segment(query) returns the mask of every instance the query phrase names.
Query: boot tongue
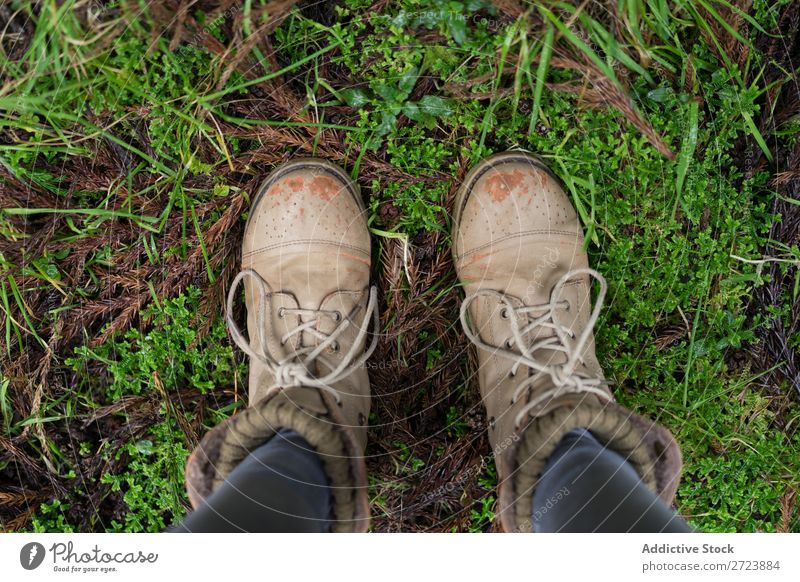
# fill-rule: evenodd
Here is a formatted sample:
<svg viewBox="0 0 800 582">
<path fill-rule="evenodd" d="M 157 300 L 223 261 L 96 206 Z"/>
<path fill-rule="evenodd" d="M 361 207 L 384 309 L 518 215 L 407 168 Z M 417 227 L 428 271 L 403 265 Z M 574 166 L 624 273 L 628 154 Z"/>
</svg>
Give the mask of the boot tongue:
<svg viewBox="0 0 800 582">
<path fill-rule="evenodd" d="M 301 349 L 307 352 L 321 344 L 341 326 L 346 326 L 331 345 L 323 351 L 308 364 L 309 372 L 318 375 L 325 375 L 334 369 L 348 353 L 364 321 L 364 302 L 367 290 L 358 292 L 336 291 L 325 297 L 320 304 L 311 304 L 307 298 L 305 304 L 289 293 L 275 293 L 273 297 L 274 315 L 273 320 L 276 333 L 268 335 L 268 345 L 274 354 L 286 357 Z M 305 323 L 314 321 L 314 325 L 310 329 L 292 334 L 286 345 L 280 345 L 281 336 L 294 330 Z M 316 316 L 311 313 L 297 313 L 291 310 L 296 308 L 318 312 Z M 279 312 L 284 307 L 283 313 Z"/>
<path fill-rule="evenodd" d="M 491 314 L 481 331 L 482 338 L 489 343 L 503 349 L 523 353 L 522 347 L 529 350 L 537 344 L 552 338 L 551 344 L 559 345 L 557 333 L 550 324 L 557 324 L 563 326 L 567 335 L 577 322 L 577 311 L 572 309 L 568 311 L 555 309 L 554 319 L 548 319 L 525 334 L 525 329 L 535 320 L 544 316 L 549 312 L 544 308 L 525 313 L 520 310 L 535 304 L 524 303 L 522 299 L 509 293 L 503 293 L 503 298 L 515 308 L 508 312 L 505 301 L 487 297 L 482 300 L 483 304 L 478 309 Z M 551 366 L 565 364 L 569 358 L 564 351 L 547 347 L 530 350 L 530 356 L 542 365 Z M 520 333 L 523 345 L 517 345 L 513 329 L 515 323 Z M 522 366 L 517 373 L 524 373 L 527 369 L 529 376 L 536 375 L 539 371 Z M 566 340 L 568 346 L 573 342 L 568 336 Z M 512 341 L 512 346 L 505 345 L 505 341 Z"/>
<path fill-rule="evenodd" d="M 578 254 L 568 252 L 560 242 L 543 247 L 540 253 L 515 254 L 512 262 L 507 261 L 509 252 L 501 251 L 464 257 L 461 269 L 467 295 L 478 289 L 493 289 L 505 296 L 515 307 L 526 306 L 542 306 L 526 315 L 517 313 L 517 323 L 521 330 L 534 320 L 547 314 L 547 307 L 553 302 L 567 302 L 570 309 L 555 308 L 553 319 L 547 321 L 563 326 L 565 334 L 580 332 L 581 326 L 581 302 L 586 293 L 579 290 L 580 283 L 586 277 L 577 278 L 563 286 L 557 298 L 552 295 L 561 277 L 573 269 L 584 267 L 586 261 Z M 499 343 L 512 335 L 510 322 L 499 318 L 504 303 L 498 301 L 499 307 L 493 314 L 492 333 L 498 347 L 505 347 Z M 568 356 L 564 351 L 545 348 L 541 348 L 530 354 L 543 365 L 560 365 L 567 362 Z M 525 346 L 529 347 L 547 338 L 556 337 L 556 331 L 551 327 L 541 325 L 523 336 Z M 567 345 L 572 348 L 573 340 L 566 338 Z M 537 371 L 529 369 L 530 375 L 535 375 Z"/>
<path fill-rule="evenodd" d="M 319 307 L 323 311 L 332 313 L 332 316 L 323 316 L 318 319 L 315 329 L 328 336 L 337 331 L 340 326 L 345 327 L 337 336 L 334 344 L 322 352 L 318 358 L 320 367 L 319 372 L 324 375 L 340 364 L 347 355 L 356 339 L 361 328 L 370 323 L 364 321 L 367 290 L 360 291 L 335 291 L 324 298 Z M 324 339 L 316 337 L 312 334 L 304 332 L 303 337 L 304 344 L 316 346 Z"/>
<path fill-rule="evenodd" d="M 299 342 L 298 334 L 289 337 L 285 344 L 281 342 L 282 338 L 299 325 L 299 317 L 289 314 L 284 310 L 298 307 L 296 299 L 290 294 L 274 291 L 267 299 L 267 304 L 262 306 L 260 296 L 251 280 L 246 279 L 248 301 L 247 310 L 247 332 L 250 344 L 257 353 L 262 350 L 262 338 L 266 346 L 266 352 L 277 361 L 284 360 L 297 349 Z M 264 395 L 264 391 L 273 381 L 272 375 L 262 361 L 251 357 L 249 369 L 250 402 L 257 402 Z M 263 311 L 265 329 L 259 329 L 261 323 L 259 315 Z"/>
<path fill-rule="evenodd" d="M 309 248 L 309 253 L 282 253 L 277 255 L 261 256 L 247 265 L 256 270 L 268 281 L 276 295 L 281 294 L 291 297 L 292 307 L 310 310 L 338 311 L 343 319 L 349 315 L 364 295 L 363 291 L 369 281 L 369 265 L 356 256 L 342 253 L 319 256 L 323 249 Z M 285 325 L 273 328 L 283 334 L 302 324 L 316 319 L 314 329 L 329 336 L 340 323 L 330 316 L 292 313 L 284 321 Z M 325 339 L 310 331 L 305 331 L 292 335 L 291 344 L 297 348 L 315 346 Z"/>
<path fill-rule="evenodd" d="M 572 329 L 571 321 L 565 321 L 565 316 L 570 315 L 559 309 L 555 309 L 552 318 L 547 319 L 545 323 L 534 328 L 526 337 L 526 349 L 532 348 L 537 344 L 549 340 L 549 344 L 556 346 L 563 345 L 560 337 L 554 329 L 545 324 L 561 325 L 568 330 Z M 553 366 L 565 364 L 569 357 L 564 351 L 547 347 L 531 350 L 531 356 L 542 365 Z M 521 325 L 526 325 L 538 318 L 545 317 L 548 313 L 544 308 L 530 313 L 527 318 L 522 318 Z M 529 368 L 529 376 L 533 376 L 540 372 Z M 570 338 L 566 338 L 567 346 L 569 348 Z M 569 331 L 563 331 L 562 336 L 569 333 Z M 550 378 L 549 374 L 543 373 L 545 377 Z"/>
</svg>

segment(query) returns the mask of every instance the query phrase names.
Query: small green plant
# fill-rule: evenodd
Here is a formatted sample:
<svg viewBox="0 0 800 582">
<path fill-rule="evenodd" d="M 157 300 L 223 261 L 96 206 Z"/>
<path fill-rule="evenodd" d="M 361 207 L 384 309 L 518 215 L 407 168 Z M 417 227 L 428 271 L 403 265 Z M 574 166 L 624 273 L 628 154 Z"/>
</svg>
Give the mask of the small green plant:
<svg viewBox="0 0 800 582">
<path fill-rule="evenodd" d="M 392 442 L 392 444 L 397 450 L 397 455 L 402 464 L 403 465 L 397 464 L 397 473 L 402 474 L 413 475 L 419 472 L 423 468 L 425 467 L 425 461 L 414 456 L 411 451 L 410 447 L 402 441 L 397 440 Z"/>
<path fill-rule="evenodd" d="M 398 117 L 401 113 L 423 128 L 434 128 L 437 119 L 449 117 L 453 112 L 448 100 L 434 95 L 426 95 L 416 102 L 408 100 L 419 76 L 418 67 L 411 66 L 400 75 L 398 79 L 383 79 L 374 81 L 371 90 L 358 88 L 346 89 L 339 91 L 331 90 L 338 98 L 351 107 L 361 110 L 370 103 L 374 108 L 374 113 L 362 118 L 362 126 L 369 127 L 369 137 L 366 142 L 367 149 L 375 151 L 381 146 L 386 136 L 393 133 L 396 129 Z M 378 123 L 373 122 L 375 117 L 379 119 Z"/>
<path fill-rule="evenodd" d="M 189 404 L 193 393 L 216 402 L 228 400 L 229 396 L 216 395 L 215 390 L 228 389 L 244 377 L 244 368 L 234 358 L 222 319 L 217 319 L 206 336 L 199 338 L 196 330 L 204 323 L 197 315 L 201 296 L 198 288 L 188 288 L 185 294 L 149 307 L 141 315 L 151 323 L 146 331 L 132 328 L 120 336 L 93 349 L 79 346 L 74 357 L 67 360 L 81 382 L 75 391 L 96 394 L 95 406 L 133 396 L 149 397 L 141 405 L 154 401 L 156 420 L 143 432 L 120 435 L 120 442 L 107 442 L 92 454 L 102 455 L 109 468 L 92 487 L 104 487 L 108 495 L 120 495 L 125 508 L 120 518 L 103 524 L 99 515 L 93 520 L 109 531 L 161 531 L 185 515 L 188 503 L 183 484 L 184 466 L 195 435 L 185 433 L 186 426 L 213 426 L 230 414 L 234 405 L 218 403 L 208 419 L 195 419 L 195 409 Z M 37 531 L 61 531 L 70 506 L 56 502 L 42 511 L 33 524 Z M 123 406 L 118 413 L 124 423 L 138 411 Z M 100 378 L 90 372 L 99 364 L 106 367 L 105 377 Z M 92 453 L 90 445 L 82 441 L 79 447 L 81 455 Z"/>
<path fill-rule="evenodd" d="M 56 499 L 41 505 L 38 512 L 32 517 L 31 524 L 31 531 L 39 533 L 74 533 L 75 531 L 71 525 L 67 520 L 66 513 L 70 508 L 69 504 L 59 499 Z"/>
<path fill-rule="evenodd" d="M 484 1 L 400 0 L 373 12 L 371 0 L 348 0 L 331 7 L 327 19 L 310 18 L 308 6 L 295 7 L 269 37 L 274 55 L 253 47 L 248 62 L 219 83 L 232 55 L 190 41 L 171 48 L 169 35 L 152 40 L 153 14 L 125 21 L 124 2 L 105 12 L 103 29 L 88 29 L 77 1 L 10 2 L 27 26 L 21 55 L 0 49 L 0 68 L 9 93 L 0 91 L 0 186 L 12 193 L 18 182 L 48 201 L 38 206 L 21 199 L 0 211 L 0 310 L 4 357 L 47 352 L 53 324 L 87 303 L 101 310 L 113 305 L 130 277 L 143 279 L 150 307 L 128 319 L 125 329 L 100 345 L 91 344 L 99 321 L 54 353 L 51 374 L 70 379 L 68 388 L 50 381 L 34 416 L 17 385 L 19 371 L 0 376 L 0 418 L 6 438 L 18 438 L 27 427 L 43 427 L 45 440 L 31 430 L 24 450 L 45 459 L 71 493 L 42 505 L 30 522 L 36 532 L 84 528 L 158 532 L 184 515 L 182 465 L 195 440 L 241 405 L 229 389 L 244 386 L 246 363 L 231 349 L 221 316 L 207 323 L 196 316 L 204 293 L 194 286 L 170 287 L 171 299 L 155 292 L 171 258 L 187 259 L 195 246 L 202 251 L 202 273 L 191 280 L 209 292 L 226 264 L 215 262 L 204 235 L 234 197 L 290 155 L 327 155 L 352 171 L 367 199 L 373 233 L 403 239 L 418 273 L 450 254 L 448 205 L 459 175 L 491 153 L 515 148 L 534 152 L 561 179 L 586 231 L 590 263 L 604 274 L 611 287 L 595 332 L 599 360 L 619 402 L 670 427 L 683 449 L 685 468 L 677 505 L 698 529 L 712 531 L 800 530 L 797 516 L 785 518 L 781 506 L 799 486 L 798 407 L 775 395 L 791 394 L 790 386 L 762 387 L 765 372 L 736 362 L 758 339 L 758 331 L 778 321 L 790 330 L 800 286 L 798 245 L 771 243 L 774 167 L 738 158 L 743 144 L 774 163 L 776 147 L 796 144 L 800 122 L 792 116 L 763 136 L 757 127 L 778 87 L 764 84 L 765 71 L 786 66 L 769 61 L 752 39 L 777 27 L 789 0 L 755 0 L 747 13 L 726 2 L 627 2 L 606 19 L 599 7 L 567 2 L 526 4 L 522 14 L 511 16 Z M 440 411 L 448 428 L 435 427 L 443 441 L 475 435 L 463 416 L 466 407 L 480 407 L 476 393 L 460 381 Z M 468 501 L 471 531 L 491 528 L 496 470 L 489 460 L 475 478 L 484 495 Z M 249 16 L 261 3 L 247 2 L 241 18 L 207 21 L 199 10 L 191 15 L 218 42 L 226 43 L 229 26 L 243 40 L 260 24 Z M 426 468 L 410 443 L 388 436 L 393 449 L 386 473 L 409 478 Z M 773 307 L 754 309 L 752 297 L 772 276 L 766 266 L 776 264 L 779 274 L 796 274 Z M 411 488 L 400 478 L 385 483 L 369 478 L 376 514 L 391 512 L 390 497 Z M 425 371 L 436 370 L 446 352 L 432 328 L 415 335 L 425 346 Z M 71 429 L 110 406 L 114 408 L 76 440 Z M 84 480 L 77 464 L 96 458 L 104 471 Z M 725 49 L 736 45 L 747 58 L 738 63 Z M 88 495 L 100 508 L 85 519 Z M 786 347 L 800 350 L 800 334 L 793 334 Z M 422 299 L 434 310 L 439 289 Z M 136 274 L 150 265 L 159 267 L 146 278 Z M 653 146 L 660 139 L 674 161 Z M 2 459 L 0 470 L 11 470 L 13 460 Z M 642 119 L 658 140 L 643 134 Z M 373 406 L 370 425 L 382 422 Z M 763 257 L 767 243 L 778 253 Z M 202 208 L 223 201 L 202 216 Z"/>
<path fill-rule="evenodd" d="M 181 433 L 176 423 L 167 421 L 153 426 L 150 431 L 151 438 L 127 443 L 118 451 L 114 458 L 118 461 L 125 457 L 127 468 L 123 473 L 104 473 L 100 483 L 110 486 L 110 493 L 121 493 L 127 510 L 122 522 L 112 521 L 108 526 L 108 531 L 145 532 L 161 532 L 170 524 L 178 521 L 185 514 L 188 503 L 182 482 L 185 465 L 189 453 L 184 444 L 175 438 Z"/>
<path fill-rule="evenodd" d="M 469 532 L 481 532 L 486 530 L 495 518 L 495 514 L 493 510 L 496 500 L 494 495 L 488 494 L 476 501 L 470 511 L 470 521 Z"/>
<path fill-rule="evenodd" d="M 457 406 L 451 406 L 447 412 L 447 429 L 448 437 L 458 439 L 468 434 L 470 427 L 464 416 L 462 411 Z"/>
</svg>

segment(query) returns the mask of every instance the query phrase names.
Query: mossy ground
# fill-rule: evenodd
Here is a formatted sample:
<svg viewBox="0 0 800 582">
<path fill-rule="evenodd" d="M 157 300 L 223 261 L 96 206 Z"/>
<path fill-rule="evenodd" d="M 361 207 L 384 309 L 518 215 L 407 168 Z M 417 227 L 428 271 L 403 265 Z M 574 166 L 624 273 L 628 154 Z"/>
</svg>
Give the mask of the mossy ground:
<svg viewBox="0 0 800 582">
<path fill-rule="evenodd" d="M 794 493 L 800 484 L 800 411 L 796 389 L 781 367 L 786 356 L 766 352 L 761 333 L 787 321 L 787 350 L 794 352 L 797 246 L 770 236 L 797 202 L 776 206 L 793 181 L 777 189 L 773 180 L 786 170 L 797 143 L 798 113 L 780 113 L 797 82 L 773 43 L 794 3 L 755 1 L 746 14 L 719 2 L 712 11 L 687 2 L 608 2 L 583 10 L 566 3 L 527 4 L 422 0 L 332 3 L 200 2 L 176 22 L 178 3 L 46 1 L 5 3 L 0 103 L 0 295 L 2 314 L 0 517 L 5 528 L 44 531 L 160 531 L 187 512 L 181 474 L 188 452 L 207 429 L 245 405 L 246 361 L 230 347 L 222 318 L 222 299 L 235 270 L 249 197 L 271 168 L 296 155 L 319 155 L 342 165 L 358 180 L 370 210 L 385 338 L 372 365 L 373 409 L 369 450 L 374 530 L 491 531 L 496 477 L 484 433 L 485 423 L 458 317 L 459 292 L 450 261 L 449 214 L 454 190 L 469 167 L 491 153 L 519 147 L 538 154 L 561 179 L 584 223 L 591 262 L 611 285 L 596 333 L 599 358 L 621 403 L 670 427 L 683 449 L 685 468 L 676 508 L 705 531 L 800 531 Z M 779 276 L 788 281 L 769 304 L 752 299 Z"/>
</svg>

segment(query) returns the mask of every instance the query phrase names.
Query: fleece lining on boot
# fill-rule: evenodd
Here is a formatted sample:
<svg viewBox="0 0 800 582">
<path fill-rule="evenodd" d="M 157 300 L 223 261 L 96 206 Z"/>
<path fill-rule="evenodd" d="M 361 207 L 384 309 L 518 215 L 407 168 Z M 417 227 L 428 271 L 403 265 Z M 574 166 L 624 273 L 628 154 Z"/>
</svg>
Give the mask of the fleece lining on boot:
<svg viewBox="0 0 800 582">
<path fill-rule="evenodd" d="M 682 461 L 679 447 L 670 433 L 664 428 L 635 414 L 613 402 L 603 403 L 593 396 L 586 396 L 576 401 L 565 401 L 534 418 L 517 433 L 517 437 L 502 455 L 499 495 L 501 523 L 507 532 L 532 532 L 531 516 L 534 492 L 549 457 L 566 434 L 577 428 L 584 428 L 592 432 L 600 441 L 626 458 L 636 470 L 645 484 L 668 504 L 672 504 L 678 484 Z"/>
<path fill-rule="evenodd" d="M 332 531 L 337 532 L 367 531 L 369 521 L 369 511 L 366 490 L 366 472 L 364 462 L 355 439 L 339 416 L 335 402 L 329 402 L 329 397 L 315 389 L 303 389 L 306 393 L 302 403 L 285 392 L 267 398 L 236 415 L 208 432 L 187 463 L 186 480 L 190 501 L 195 508 L 225 481 L 227 476 L 248 454 L 274 437 L 281 428 L 292 429 L 302 436 L 316 451 L 322 462 L 329 481 L 332 498 Z M 309 402 L 307 396 L 312 391 L 317 402 Z"/>
</svg>

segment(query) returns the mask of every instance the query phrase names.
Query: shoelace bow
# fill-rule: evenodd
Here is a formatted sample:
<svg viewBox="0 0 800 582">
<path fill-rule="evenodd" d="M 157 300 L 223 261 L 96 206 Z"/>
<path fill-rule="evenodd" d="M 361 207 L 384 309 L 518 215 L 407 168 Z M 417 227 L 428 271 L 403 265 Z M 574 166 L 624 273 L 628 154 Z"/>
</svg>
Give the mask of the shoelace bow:
<svg viewBox="0 0 800 582">
<path fill-rule="evenodd" d="M 267 319 L 270 295 L 266 281 L 253 269 L 244 269 L 236 276 L 228 293 L 226 323 L 236 345 L 249 356 L 264 364 L 274 376 L 275 382 L 267 391 L 267 395 L 285 388 L 301 386 L 315 387 L 330 393 L 340 404 L 341 396 L 331 385 L 348 376 L 358 367 L 365 363 L 377 346 L 378 334 L 374 333 L 367 350 L 356 358 L 356 353 L 368 330 L 370 317 L 377 331 L 379 323 L 376 287 L 371 287 L 364 317 L 356 338 L 349 350 L 333 370 L 323 377 L 315 377 L 310 371 L 317 357 L 330 346 L 338 349 L 337 338 L 353 323 L 348 316 L 337 311 L 294 308 L 280 308 L 284 311 L 313 318 L 303 322 L 295 328 L 288 331 L 281 338 L 282 345 L 297 333 L 308 332 L 321 340 L 318 345 L 299 348 L 285 358 L 279 360 L 267 348 Z M 256 283 L 260 299 L 256 319 L 256 324 L 260 350 L 255 349 L 251 343 L 243 334 L 233 318 L 233 305 L 239 284 L 246 277 L 251 277 Z M 317 330 L 317 324 L 325 316 L 338 324 L 329 335 Z"/>
<path fill-rule="evenodd" d="M 595 394 L 608 401 L 610 395 L 600 387 L 608 384 L 605 380 L 589 377 L 575 369 L 583 360 L 581 354 L 591 334 L 600 312 L 607 289 L 606 280 L 600 273 L 592 269 L 584 268 L 571 271 L 562 276 L 551 292 L 549 303 L 544 304 L 515 307 L 504 294 L 493 290 L 481 290 L 467 296 L 461 306 L 460 318 L 467 337 L 478 347 L 515 361 L 509 375 L 514 376 L 521 365 L 538 372 L 522 380 L 514 391 L 512 403 L 516 403 L 536 381 L 544 375 L 549 375 L 555 387 L 544 392 L 523 407 L 514 419 L 517 429 L 532 410 L 563 394 L 587 392 Z M 572 330 L 558 322 L 557 311 L 569 311 L 569 302 L 559 299 L 563 288 L 569 280 L 586 273 L 600 283 L 600 291 L 587 324 L 572 347 L 569 342 L 576 337 Z M 500 346 L 494 346 L 483 341 L 478 333 L 473 331 L 467 319 L 468 308 L 475 299 L 482 296 L 494 298 L 504 304 L 502 316 L 509 319 L 513 335 Z M 562 364 L 543 363 L 536 359 L 535 352 L 545 349 L 566 353 L 567 361 Z M 553 334 L 527 345 L 524 337 L 539 328 L 551 329 Z M 521 327 L 517 315 L 528 320 L 528 324 Z"/>
</svg>

